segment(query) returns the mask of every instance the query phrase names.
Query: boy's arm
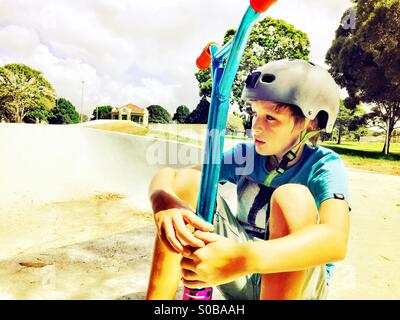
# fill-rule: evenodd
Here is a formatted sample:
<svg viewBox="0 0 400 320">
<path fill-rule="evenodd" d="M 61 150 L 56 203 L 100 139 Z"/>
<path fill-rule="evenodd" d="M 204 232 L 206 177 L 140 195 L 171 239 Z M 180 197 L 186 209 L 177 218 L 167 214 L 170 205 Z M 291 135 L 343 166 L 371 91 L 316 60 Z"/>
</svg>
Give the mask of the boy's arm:
<svg viewBox="0 0 400 320">
<path fill-rule="evenodd" d="M 200 181 L 200 172 L 194 169 L 187 169 L 175 170 L 171 168 L 162 168 L 153 178 L 149 187 L 149 195 L 159 236 L 163 243 L 172 251 L 183 253 L 188 253 L 184 246 L 199 247 L 204 246 L 204 242 L 198 239 L 192 234 L 195 229 L 206 231 L 211 231 L 213 226 L 197 216 L 194 210 L 197 204 L 197 197 Z"/>
<path fill-rule="evenodd" d="M 340 260 L 345 258 L 349 231 L 349 213 L 348 204 L 346 201 L 335 199 L 330 199 L 321 203 L 319 211 L 320 217 L 320 224 L 312 225 L 284 237 L 267 241 L 257 241 L 243 244 L 242 252 L 244 252 L 248 272 L 253 273 L 271 273 L 297 271 Z"/>
</svg>

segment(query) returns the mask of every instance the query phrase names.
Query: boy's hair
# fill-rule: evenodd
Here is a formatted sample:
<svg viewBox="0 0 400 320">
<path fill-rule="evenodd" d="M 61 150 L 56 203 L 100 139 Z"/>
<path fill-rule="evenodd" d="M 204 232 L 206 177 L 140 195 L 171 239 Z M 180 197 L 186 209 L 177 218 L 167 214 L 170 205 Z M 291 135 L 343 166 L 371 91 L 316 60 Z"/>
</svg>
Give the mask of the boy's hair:
<svg viewBox="0 0 400 320">
<path fill-rule="evenodd" d="M 301 109 L 296 105 L 285 103 L 277 103 L 275 106 L 275 110 L 278 111 L 284 109 L 289 109 L 293 117 L 295 127 L 300 127 L 304 126 L 306 119 Z M 314 147 L 317 146 L 318 141 L 320 136 L 319 132 L 318 134 L 310 139 L 310 141 Z M 319 123 L 319 118 L 318 115 L 313 121 L 315 129 L 316 128 L 318 128 Z"/>
</svg>

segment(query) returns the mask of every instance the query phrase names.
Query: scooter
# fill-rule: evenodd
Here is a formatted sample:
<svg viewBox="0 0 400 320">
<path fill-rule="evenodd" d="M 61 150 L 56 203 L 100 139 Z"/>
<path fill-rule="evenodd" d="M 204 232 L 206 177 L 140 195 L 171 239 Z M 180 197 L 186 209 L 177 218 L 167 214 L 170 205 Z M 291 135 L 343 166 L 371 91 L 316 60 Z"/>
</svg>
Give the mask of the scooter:
<svg viewBox="0 0 400 320">
<path fill-rule="evenodd" d="M 205 152 L 202 167 L 200 188 L 196 210 L 196 214 L 208 222 L 213 223 L 222 155 L 223 155 L 224 139 L 232 86 L 235 77 L 252 28 L 261 13 L 265 12 L 276 0 L 250 0 L 250 4 L 242 19 L 234 38 L 220 48 L 215 42 L 208 43 L 196 61 L 197 67 L 202 70 L 207 70 L 211 65 L 212 83 L 213 81 L 210 107 L 205 145 Z M 213 289 L 211 288 L 192 289 L 184 288 L 183 296 L 183 300 L 211 300 Z"/>
</svg>

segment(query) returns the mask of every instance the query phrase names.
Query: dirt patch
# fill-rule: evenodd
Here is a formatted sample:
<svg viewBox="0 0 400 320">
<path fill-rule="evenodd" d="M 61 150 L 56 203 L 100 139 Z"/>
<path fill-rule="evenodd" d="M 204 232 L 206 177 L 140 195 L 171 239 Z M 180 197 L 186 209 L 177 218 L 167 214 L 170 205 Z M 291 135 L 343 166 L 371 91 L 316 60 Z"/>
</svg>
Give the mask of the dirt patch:
<svg viewBox="0 0 400 320">
<path fill-rule="evenodd" d="M 19 265 L 24 267 L 35 268 L 42 268 L 47 266 L 49 264 L 47 264 L 40 262 L 20 262 Z"/>
<path fill-rule="evenodd" d="M 16 209 L 1 213 L 0 226 L 1 233 L 0 252 L 0 260 L 49 249 L 95 239 L 114 234 L 128 231 L 151 223 L 152 214 L 132 207 L 130 199 L 124 195 L 110 192 L 101 192 L 87 199 L 53 202 L 42 205 Z"/>
<path fill-rule="evenodd" d="M 14 259 L 0 262 L 0 299 L 120 299 L 135 293 L 143 297 L 146 290 L 152 251 L 151 250 L 156 229 L 151 225 L 138 227 L 128 232 L 112 235 L 107 237 L 63 247 L 51 249 L 40 253 L 30 254 L 19 257 L 25 261 L 31 261 L 45 264 L 45 266 L 38 268 L 23 266 Z"/>
<path fill-rule="evenodd" d="M 95 200 L 101 201 L 105 201 L 120 200 L 126 198 L 126 196 L 121 194 L 113 193 L 104 193 L 102 194 L 98 194 L 94 196 Z"/>
</svg>

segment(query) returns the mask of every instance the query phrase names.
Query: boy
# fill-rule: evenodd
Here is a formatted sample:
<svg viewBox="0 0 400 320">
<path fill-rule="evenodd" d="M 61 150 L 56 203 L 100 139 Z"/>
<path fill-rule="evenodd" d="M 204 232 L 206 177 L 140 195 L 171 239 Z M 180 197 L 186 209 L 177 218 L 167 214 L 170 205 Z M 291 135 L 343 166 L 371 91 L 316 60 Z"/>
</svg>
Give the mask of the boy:
<svg viewBox="0 0 400 320">
<path fill-rule="evenodd" d="M 201 166 L 179 170 L 164 168 L 155 175 L 149 187 L 149 194 L 158 231 L 156 238 L 147 299 L 174 299 L 180 279 L 187 288 L 200 288 L 217 286 L 226 299 L 326 299 L 330 263 L 345 258 L 349 228 L 349 217 L 347 177 L 344 167 L 338 155 L 327 149 L 315 146 L 317 137 L 322 128 L 331 133 L 339 108 L 339 94 L 337 85 L 326 70 L 309 62 L 301 60 L 280 60 L 266 64 L 247 78 L 242 98 L 250 103 L 253 114 L 252 128 L 254 143 L 238 145 L 225 153 L 221 164 L 220 183 L 228 181 L 237 184 L 238 209 L 237 216 L 233 215 L 223 198 L 219 197 L 213 226 L 195 215 L 200 179 Z M 243 155 L 247 158 L 245 164 L 234 160 Z M 305 143 L 309 140 L 313 142 L 313 148 Z"/>
</svg>

